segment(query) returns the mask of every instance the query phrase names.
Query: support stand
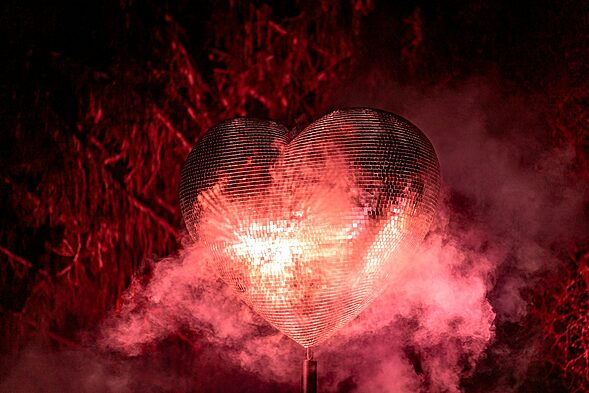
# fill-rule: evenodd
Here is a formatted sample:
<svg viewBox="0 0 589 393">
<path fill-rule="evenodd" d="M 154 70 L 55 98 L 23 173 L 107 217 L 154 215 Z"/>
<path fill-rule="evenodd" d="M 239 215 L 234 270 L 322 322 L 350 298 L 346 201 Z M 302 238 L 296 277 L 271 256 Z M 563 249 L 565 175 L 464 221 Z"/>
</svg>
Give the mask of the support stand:
<svg viewBox="0 0 589 393">
<path fill-rule="evenodd" d="M 313 360 L 313 350 L 307 347 L 306 352 L 305 360 L 303 362 L 303 369 L 301 389 L 301 393 L 317 393 L 317 361 Z"/>
</svg>

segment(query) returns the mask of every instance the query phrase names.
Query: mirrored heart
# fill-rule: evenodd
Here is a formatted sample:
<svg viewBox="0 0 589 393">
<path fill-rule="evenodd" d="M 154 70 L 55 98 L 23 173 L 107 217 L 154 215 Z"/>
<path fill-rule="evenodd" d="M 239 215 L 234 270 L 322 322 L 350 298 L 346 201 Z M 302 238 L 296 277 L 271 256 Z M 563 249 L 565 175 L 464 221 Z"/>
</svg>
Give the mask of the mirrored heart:
<svg viewBox="0 0 589 393">
<path fill-rule="evenodd" d="M 409 254 L 423 239 L 435 214 L 440 180 L 438 160 L 430 141 L 417 127 L 397 115 L 375 109 L 355 108 L 331 112 L 296 134 L 272 121 L 237 117 L 214 126 L 196 143 L 186 161 L 181 174 L 180 199 L 182 212 L 189 234 L 209 251 L 211 268 L 256 312 L 277 328 L 304 347 L 312 347 L 323 341 L 356 316 L 394 280 L 409 261 Z"/>
</svg>

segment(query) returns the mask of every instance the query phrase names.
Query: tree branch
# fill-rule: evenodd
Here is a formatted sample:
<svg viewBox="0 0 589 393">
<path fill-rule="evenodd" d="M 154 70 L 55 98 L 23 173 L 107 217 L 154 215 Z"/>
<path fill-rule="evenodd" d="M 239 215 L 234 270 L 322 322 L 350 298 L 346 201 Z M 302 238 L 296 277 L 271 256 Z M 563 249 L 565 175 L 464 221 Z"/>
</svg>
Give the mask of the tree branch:
<svg viewBox="0 0 589 393">
<path fill-rule="evenodd" d="M 0 247 L 0 252 L 7 256 L 9 259 L 22 265 L 28 268 L 32 268 L 33 264 L 27 260 L 13 253 L 9 250 L 1 246 Z"/>
</svg>

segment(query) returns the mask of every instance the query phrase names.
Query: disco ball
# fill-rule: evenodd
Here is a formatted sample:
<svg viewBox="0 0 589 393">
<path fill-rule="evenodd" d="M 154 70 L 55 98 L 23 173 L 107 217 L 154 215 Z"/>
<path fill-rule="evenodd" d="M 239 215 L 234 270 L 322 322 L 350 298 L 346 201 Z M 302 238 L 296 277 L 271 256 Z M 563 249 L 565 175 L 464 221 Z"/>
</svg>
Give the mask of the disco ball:
<svg viewBox="0 0 589 393">
<path fill-rule="evenodd" d="M 331 112 L 296 134 L 272 121 L 237 117 L 214 126 L 197 142 L 187 159 L 181 173 L 180 198 L 182 214 L 191 237 L 209 251 L 208 264 L 254 311 L 305 348 L 316 346 L 357 315 L 394 280 L 409 261 L 409 253 L 423 240 L 435 213 L 439 188 L 439 166 L 435 152 L 429 140 L 418 128 L 399 116 L 379 110 L 356 108 Z"/>
</svg>

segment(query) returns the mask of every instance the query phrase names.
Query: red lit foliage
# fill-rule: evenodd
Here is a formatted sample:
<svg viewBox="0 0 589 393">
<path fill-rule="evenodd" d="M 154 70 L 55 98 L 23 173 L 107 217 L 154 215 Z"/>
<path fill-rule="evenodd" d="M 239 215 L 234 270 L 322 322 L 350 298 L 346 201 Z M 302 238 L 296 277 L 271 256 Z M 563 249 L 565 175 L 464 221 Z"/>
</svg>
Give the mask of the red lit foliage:
<svg viewBox="0 0 589 393">
<path fill-rule="evenodd" d="M 327 1 L 302 7 L 291 16 L 266 4 L 257 6 L 240 1 L 214 7 L 208 23 L 215 27 L 198 53 L 188 53 L 189 38 L 183 27 L 162 9 L 151 5 L 146 12 L 133 5 L 122 6 L 128 32 L 139 29 L 143 36 L 125 43 L 109 67 L 101 70 L 79 64 L 77 59 L 58 52 L 40 54 L 28 64 L 20 87 L 33 75 L 38 83 L 23 91 L 15 89 L 14 98 L 18 112 L 11 123 L 10 152 L 2 158 L 2 202 L 6 213 L 0 223 L 0 277 L 3 315 L 1 327 L 2 349 L 14 352 L 33 336 L 41 336 L 59 344 L 76 345 L 78 330 L 95 325 L 109 308 L 118 306 L 118 300 L 139 266 L 154 255 L 164 255 L 176 249 L 181 225 L 177 197 L 180 168 L 194 141 L 215 122 L 238 115 L 265 116 L 293 124 L 324 111 L 337 79 L 345 76 L 353 62 L 354 42 L 362 18 L 372 8 L 370 1 L 357 1 L 340 5 Z M 157 21 L 145 31 L 138 16 L 141 11 L 153 14 Z M 49 76 L 34 66 L 38 63 L 52 71 Z"/>
</svg>

